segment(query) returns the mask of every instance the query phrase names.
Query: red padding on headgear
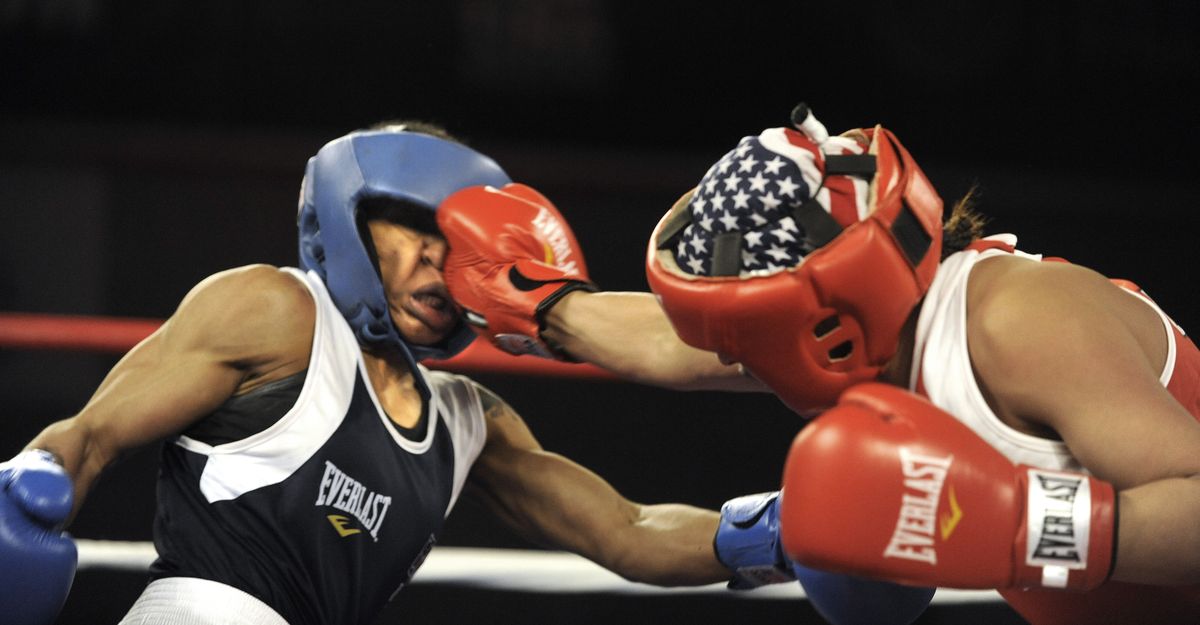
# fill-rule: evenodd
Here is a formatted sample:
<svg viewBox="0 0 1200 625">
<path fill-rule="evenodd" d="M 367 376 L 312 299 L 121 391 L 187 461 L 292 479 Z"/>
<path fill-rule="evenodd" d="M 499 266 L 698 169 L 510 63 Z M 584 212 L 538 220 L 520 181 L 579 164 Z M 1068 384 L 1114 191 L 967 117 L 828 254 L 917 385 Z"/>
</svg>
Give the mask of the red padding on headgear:
<svg viewBox="0 0 1200 625">
<path fill-rule="evenodd" d="M 907 317 L 926 292 L 940 262 L 942 201 L 910 155 L 889 131 L 878 127 L 855 132 L 871 141 L 870 152 L 877 155 L 877 173 L 872 183 L 871 210 L 866 219 L 851 225 L 831 242 L 807 256 L 798 266 L 767 276 L 742 278 L 695 276 L 680 269 L 670 250 L 659 250 L 660 235 L 678 211 L 687 211 L 691 193 L 684 196 L 660 221 L 651 238 L 646 260 L 648 281 L 681 339 L 697 348 L 713 351 L 744 365 L 794 410 L 806 415 L 834 404 L 840 392 L 858 382 L 873 379 L 896 351 L 899 333 Z M 906 206 L 931 241 L 914 266 L 893 233 L 892 227 Z"/>
</svg>

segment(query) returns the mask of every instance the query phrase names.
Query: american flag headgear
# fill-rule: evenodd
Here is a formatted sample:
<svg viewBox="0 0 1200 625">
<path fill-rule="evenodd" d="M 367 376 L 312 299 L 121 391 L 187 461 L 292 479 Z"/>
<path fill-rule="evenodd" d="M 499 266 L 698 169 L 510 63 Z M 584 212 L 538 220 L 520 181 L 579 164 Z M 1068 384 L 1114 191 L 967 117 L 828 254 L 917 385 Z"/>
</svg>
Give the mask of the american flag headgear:
<svg viewBox="0 0 1200 625">
<path fill-rule="evenodd" d="M 830 227 L 825 216 L 815 214 L 819 211 L 834 219 L 837 231 L 864 218 L 867 212 L 868 178 L 825 174 L 873 172 L 874 160 L 861 161 L 868 145 L 853 137 L 829 136 L 822 125 L 808 113 L 800 125 L 801 131 L 777 127 L 743 139 L 708 170 L 695 190 L 688 207 L 692 218 L 682 232 L 673 254 L 681 270 L 704 276 L 737 275 L 741 277 L 766 276 L 797 265 L 806 255 L 828 242 Z"/>
<path fill-rule="evenodd" d="M 896 351 L 902 325 L 929 287 L 940 261 L 942 202 L 922 171 L 893 133 L 877 125 L 831 137 L 803 104 L 793 112 L 793 128 L 774 128 L 744 139 L 705 173 L 698 186 L 679 200 L 657 225 L 647 252 L 647 278 L 678 335 L 685 343 L 741 363 L 796 411 L 806 415 L 832 405 L 843 389 L 875 377 Z"/>
</svg>

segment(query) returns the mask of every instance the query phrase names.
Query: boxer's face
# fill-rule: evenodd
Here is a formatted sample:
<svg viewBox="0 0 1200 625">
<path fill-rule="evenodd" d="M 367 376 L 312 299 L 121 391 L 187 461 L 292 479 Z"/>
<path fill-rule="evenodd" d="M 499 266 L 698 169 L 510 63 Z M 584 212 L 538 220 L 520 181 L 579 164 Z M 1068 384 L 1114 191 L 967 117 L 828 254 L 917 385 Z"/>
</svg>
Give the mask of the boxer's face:
<svg viewBox="0 0 1200 625">
<path fill-rule="evenodd" d="M 456 326 L 459 314 L 444 283 L 442 270 L 447 250 L 446 240 L 439 235 L 425 233 L 381 219 L 373 219 L 367 224 L 375 246 L 383 285 L 393 322 L 404 339 L 416 345 L 432 345 L 445 338 Z"/>
</svg>

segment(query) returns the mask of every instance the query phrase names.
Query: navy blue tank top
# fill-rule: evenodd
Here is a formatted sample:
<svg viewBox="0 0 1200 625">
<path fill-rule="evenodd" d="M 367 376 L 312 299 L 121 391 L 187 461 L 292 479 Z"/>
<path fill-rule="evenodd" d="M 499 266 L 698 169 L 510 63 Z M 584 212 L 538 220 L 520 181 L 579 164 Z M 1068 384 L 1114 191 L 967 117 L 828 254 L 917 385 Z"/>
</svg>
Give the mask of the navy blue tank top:
<svg viewBox="0 0 1200 625">
<path fill-rule="evenodd" d="M 382 411 L 362 368 L 360 347 L 317 277 L 290 270 L 310 288 L 318 307 L 310 364 L 304 376 L 261 391 L 269 400 L 237 397 L 210 419 L 163 446 L 154 537 L 159 556 L 150 570 L 153 578 L 181 576 L 202 578 L 234 586 L 266 602 L 292 625 L 348 625 L 372 622 L 382 607 L 408 581 L 429 552 L 483 444 L 486 432 L 477 391 L 467 378 L 417 367 L 430 393 L 424 404 L 423 427 L 411 432 L 395 426 Z M 261 426 L 223 428 L 241 437 L 221 436 L 221 422 L 254 406 Z M 296 399 L 281 416 L 264 415 L 293 393 Z"/>
</svg>

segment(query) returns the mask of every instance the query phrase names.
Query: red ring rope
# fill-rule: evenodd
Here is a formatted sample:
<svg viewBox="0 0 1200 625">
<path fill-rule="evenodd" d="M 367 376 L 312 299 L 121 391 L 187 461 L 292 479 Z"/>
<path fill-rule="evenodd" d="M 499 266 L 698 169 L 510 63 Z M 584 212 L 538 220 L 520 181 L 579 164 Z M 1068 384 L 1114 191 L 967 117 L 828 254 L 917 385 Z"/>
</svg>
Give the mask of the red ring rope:
<svg viewBox="0 0 1200 625">
<path fill-rule="evenodd" d="M 124 353 L 156 330 L 164 322 L 154 319 L 0 312 L 0 349 L 62 350 L 110 353 Z M 463 373 L 492 373 L 589 379 L 616 379 L 611 373 L 589 364 L 571 364 L 529 356 L 515 357 L 499 350 L 485 340 L 477 340 L 462 353 L 449 360 L 424 362 L 428 367 Z"/>
</svg>

